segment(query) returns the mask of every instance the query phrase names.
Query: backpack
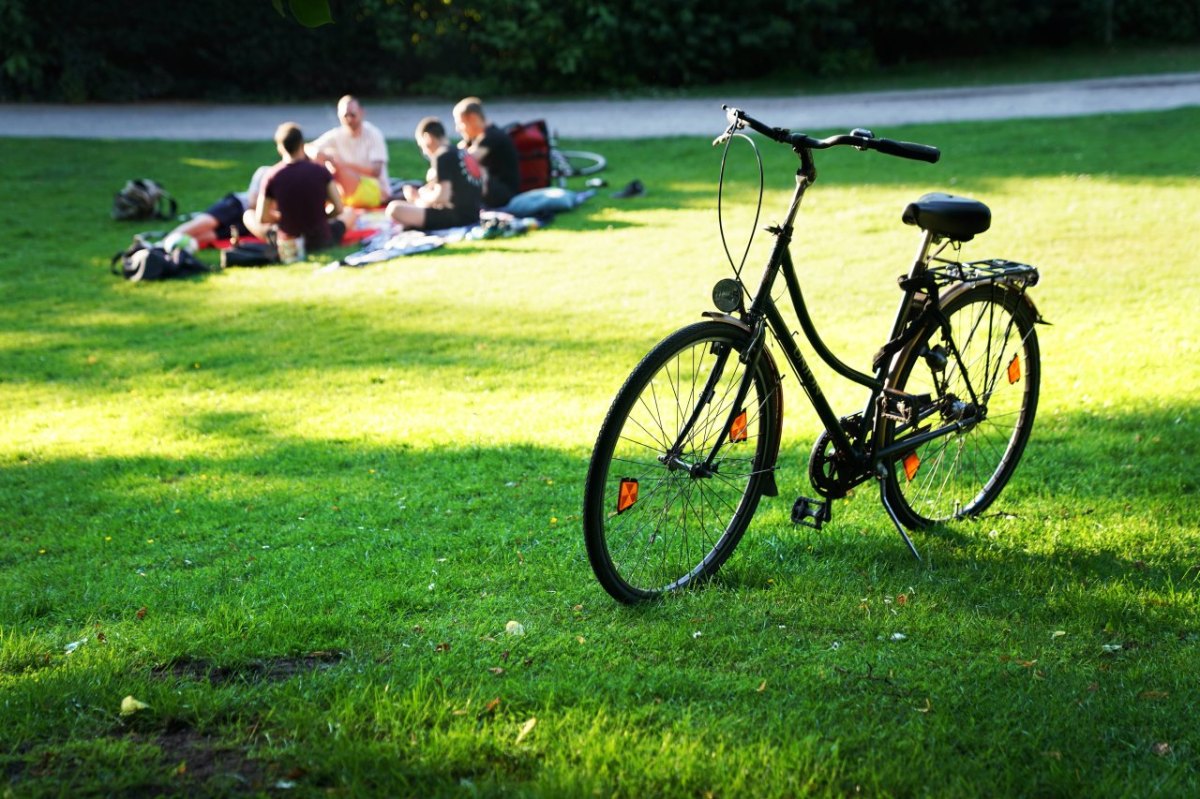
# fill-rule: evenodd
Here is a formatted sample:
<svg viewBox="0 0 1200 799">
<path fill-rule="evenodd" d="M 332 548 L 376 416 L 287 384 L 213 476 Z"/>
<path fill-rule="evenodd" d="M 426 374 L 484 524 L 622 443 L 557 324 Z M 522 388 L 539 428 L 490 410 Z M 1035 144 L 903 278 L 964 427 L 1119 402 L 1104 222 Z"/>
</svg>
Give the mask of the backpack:
<svg viewBox="0 0 1200 799">
<path fill-rule="evenodd" d="M 503 128 L 511 138 L 518 152 L 520 179 L 518 193 L 549 187 L 551 183 L 551 166 L 550 153 L 551 139 L 548 128 L 544 120 L 537 120 L 527 123 L 514 122 Z"/>
<path fill-rule="evenodd" d="M 124 188 L 114 196 L 111 214 L 113 219 L 118 221 L 173 218 L 177 212 L 177 202 L 157 182 L 147 179 L 135 179 L 127 182 Z"/>
<path fill-rule="evenodd" d="M 208 266 L 186 250 L 181 248 L 168 252 L 158 245 L 150 245 L 140 236 L 135 236 L 131 245 L 113 256 L 110 262 L 111 271 L 131 281 L 157 280 L 178 277 L 183 277 L 210 271 Z"/>
</svg>

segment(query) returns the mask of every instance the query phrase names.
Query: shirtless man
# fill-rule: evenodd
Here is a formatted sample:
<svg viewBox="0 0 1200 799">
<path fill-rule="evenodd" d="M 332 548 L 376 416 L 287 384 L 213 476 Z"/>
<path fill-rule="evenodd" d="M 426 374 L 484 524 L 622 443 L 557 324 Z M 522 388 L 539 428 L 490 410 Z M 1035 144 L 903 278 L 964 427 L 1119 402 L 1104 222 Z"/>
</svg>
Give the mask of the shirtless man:
<svg viewBox="0 0 1200 799">
<path fill-rule="evenodd" d="M 339 100 L 337 108 L 340 126 L 326 132 L 305 147 L 312 161 L 329 169 L 346 206 L 357 208 L 371 208 L 381 206 L 389 198 L 388 156 L 386 142 L 380 129 L 364 119 L 362 104 L 353 95 L 346 95 Z"/>
</svg>

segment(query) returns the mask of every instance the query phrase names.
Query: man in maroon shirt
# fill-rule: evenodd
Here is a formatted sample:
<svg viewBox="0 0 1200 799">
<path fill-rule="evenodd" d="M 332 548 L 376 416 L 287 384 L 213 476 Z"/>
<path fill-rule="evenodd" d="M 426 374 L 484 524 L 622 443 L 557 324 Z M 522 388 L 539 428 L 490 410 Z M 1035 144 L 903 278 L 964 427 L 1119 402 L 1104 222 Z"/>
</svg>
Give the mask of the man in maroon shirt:
<svg viewBox="0 0 1200 799">
<path fill-rule="evenodd" d="M 304 249 L 317 250 L 340 242 L 343 226 L 339 221 L 331 229 L 330 220 L 335 219 L 344 210 L 340 195 L 327 169 L 308 159 L 304 147 L 304 137 L 297 124 L 288 122 L 279 126 L 275 134 L 275 142 L 282 159 L 265 177 L 256 209 L 246 210 L 244 221 L 248 229 L 256 236 L 266 239 L 274 228 L 280 241 L 304 238 Z"/>
</svg>

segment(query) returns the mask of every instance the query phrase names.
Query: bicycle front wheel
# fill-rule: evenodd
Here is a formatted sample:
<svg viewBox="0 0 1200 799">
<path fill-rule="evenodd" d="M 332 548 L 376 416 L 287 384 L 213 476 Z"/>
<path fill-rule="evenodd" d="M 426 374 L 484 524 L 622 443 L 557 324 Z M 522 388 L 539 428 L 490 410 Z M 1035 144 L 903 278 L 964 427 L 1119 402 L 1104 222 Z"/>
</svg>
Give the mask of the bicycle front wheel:
<svg viewBox="0 0 1200 799">
<path fill-rule="evenodd" d="M 701 322 L 678 331 L 651 349 L 618 393 L 598 435 L 586 482 L 583 522 L 588 556 L 599 583 L 616 599 L 626 604 L 655 598 L 710 578 L 732 553 L 750 521 L 765 487 L 775 485 L 770 474 L 778 451 L 781 401 L 777 374 L 765 350 L 749 367 L 739 357 L 750 345 L 750 335 L 738 326 L 717 322 Z M 738 394 L 748 367 L 754 369 L 745 397 L 739 402 Z"/>
<path fill-rule="evenodd" d="M 1040 381 L 1040 356 L 1035 327 L 1036 315 L 1023 297 L 1007 287 L 982 284 L 950 298 L 942 309 L 949 326 L 933 325 L 899 355 L 887 386 L 910 395 L 931 397 L 911 426 L 890 420 L 883 433 L 884 447 L 939 426 L 960 424 L 960 430 L 921 444 L 902 454 L 886 476 L 890 502 L 903 523 L 914 528 L 954 518 L 978 515 L 992 504 L 1011 477 L 1030 436 L 1036 410 Z"/>
</svg>

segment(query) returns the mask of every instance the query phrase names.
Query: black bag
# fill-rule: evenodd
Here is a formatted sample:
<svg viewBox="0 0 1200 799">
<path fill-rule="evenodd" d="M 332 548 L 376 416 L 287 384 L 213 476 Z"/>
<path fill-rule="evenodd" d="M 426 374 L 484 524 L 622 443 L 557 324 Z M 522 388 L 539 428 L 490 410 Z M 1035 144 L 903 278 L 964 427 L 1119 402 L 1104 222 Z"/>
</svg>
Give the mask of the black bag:
<svg viewBox="0 0 1200 799">
<path fill-rule="evenodd" d="M 275 247 L 268 243 L 244 242 L 221 252 L 221 264 L 222 268 L 241 266 L 261 266 L 279 263 L 278 253 Z"/>
<path fill-rule="evenodd" d="M 127 182 L 124 188 L 114 196 L 111 214 L 113 219 L 118 221 L 173 218 L 177 212 L 177 202 L 157 182 L 147 179 L 135 179 Z"/>
<path fill-rule="evenodd" d="M 156 245 L 149 245 L 141 236 L 136 236 L 129 248 L 115 254 L 110 261 L 111 271 L 131 281 L 156 280 L 187 276 L 210 271 L 209 267 L 195 256 L 182 248 L 168 252 Z"/>
</svg>

